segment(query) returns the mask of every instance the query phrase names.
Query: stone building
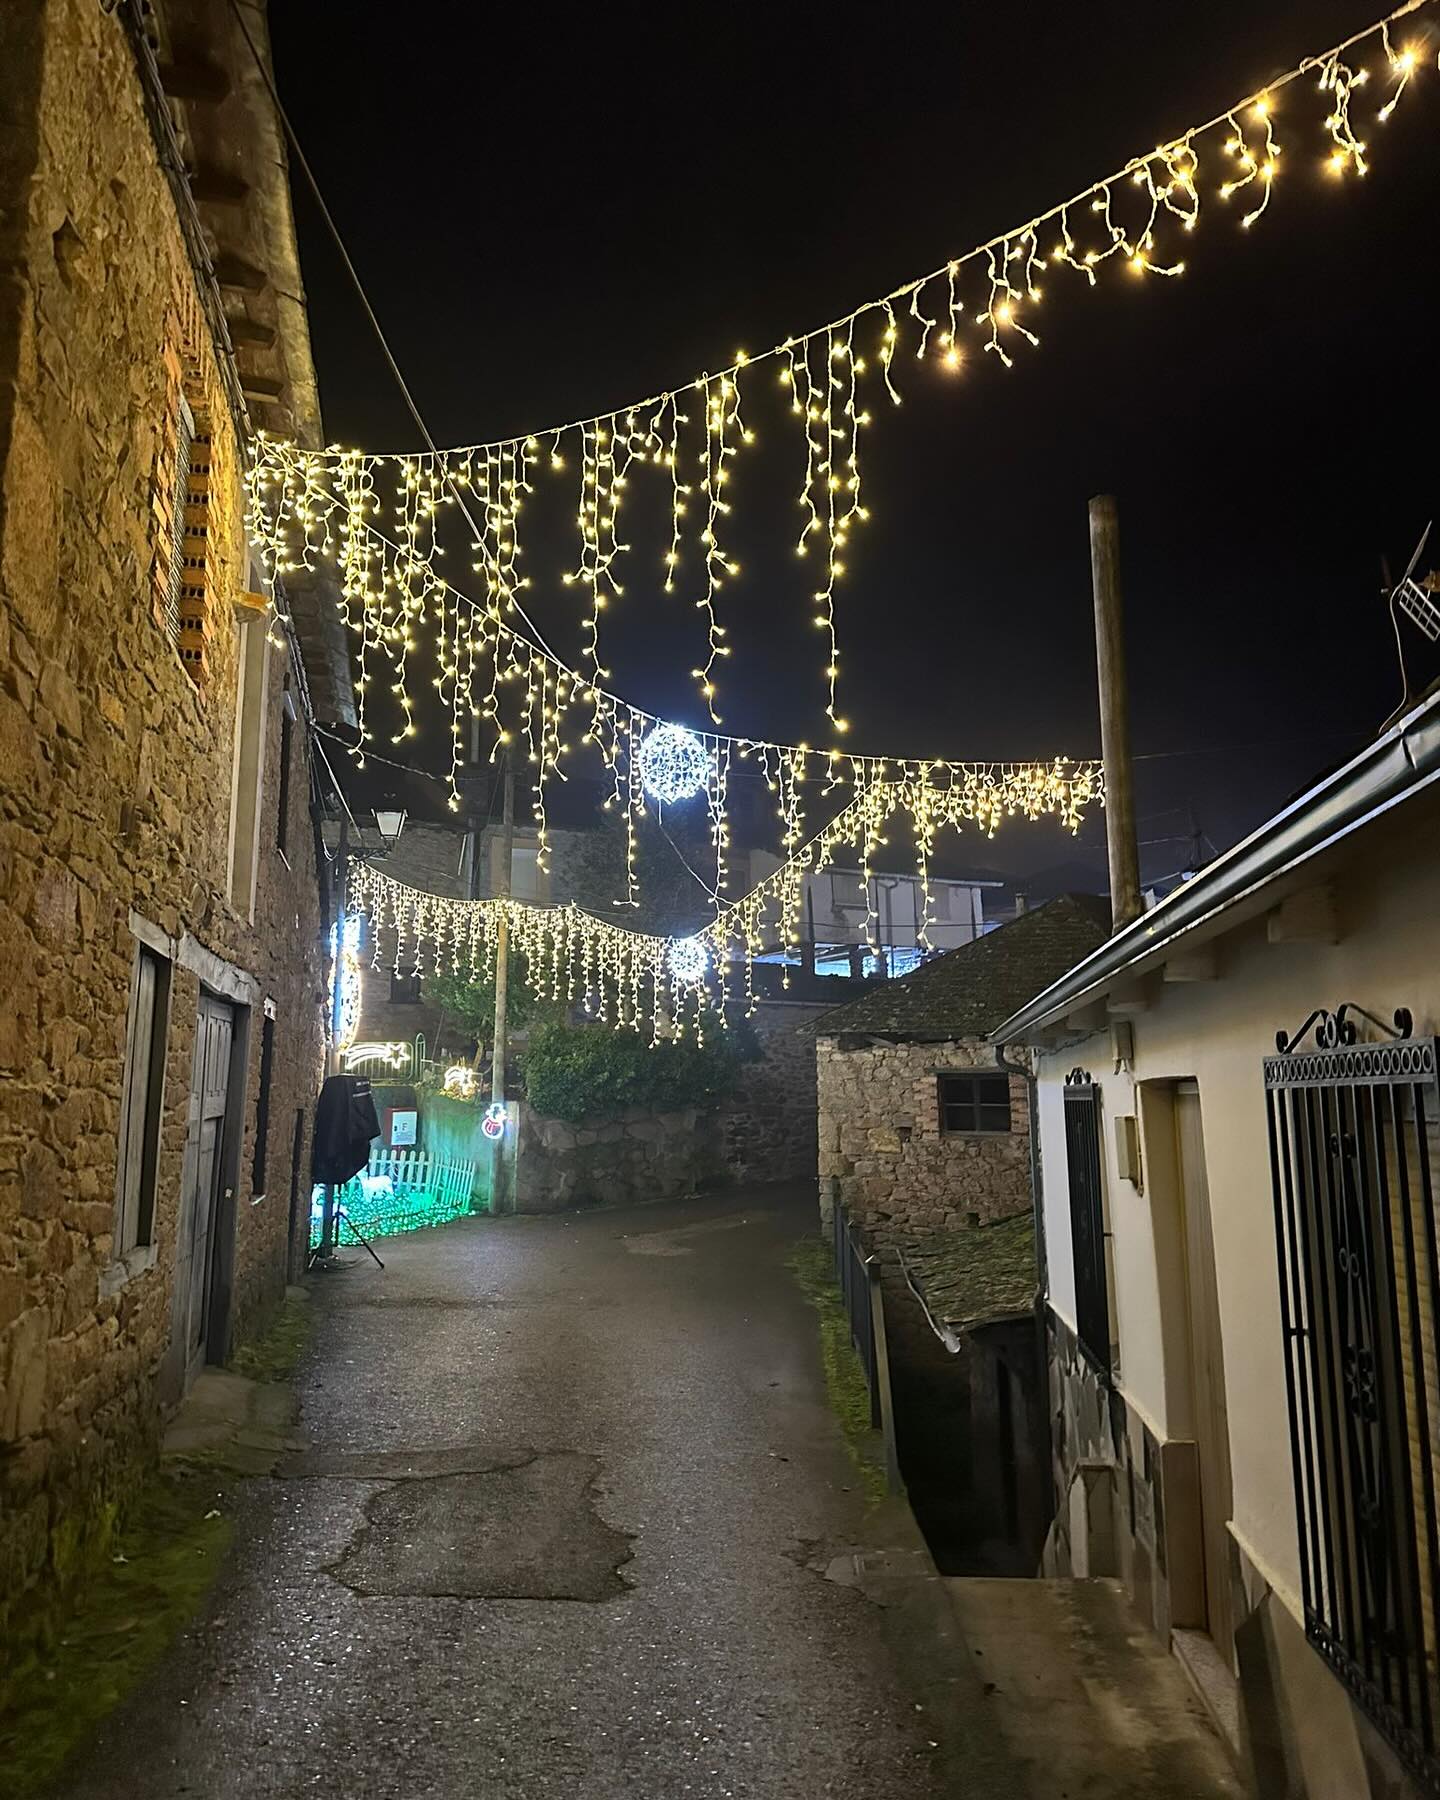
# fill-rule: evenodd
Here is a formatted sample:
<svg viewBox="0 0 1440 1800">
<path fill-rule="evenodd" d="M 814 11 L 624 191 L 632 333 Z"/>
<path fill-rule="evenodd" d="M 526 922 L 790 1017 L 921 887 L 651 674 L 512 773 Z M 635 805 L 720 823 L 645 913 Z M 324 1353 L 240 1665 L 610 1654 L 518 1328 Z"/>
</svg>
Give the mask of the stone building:
<svg viewBox="0 0 1440 1800">
<path fill-rule="evenodd" d="M 274 621 L 245 535 L 241 476 L 247 436 L 258 424 L 319 442 L 319 421 L 282 148 L 259 72 L 226 0 L 164 0 L 145 8 L 83 0 L 9 0 L 0 11 L 0 1635 L 18 1630 L 27 1590 L 36 1604 L 99 1556 L 172 1403 L 201 1366 L 222 1359 L 300 1265 L 307 1218 L 308 1120 L 322 1070 L 325 966 L 311 721 L 353 719 L 344 636 L 325 593 L 298 587 Z M 263 50 L 264 8 L 243 0 L 239 12 Z"/>
<path fill-rule="evenodd" d="M 948 1575 L 1026 1576 L 1035 1572 L 1050 1517 L 1049 1440 L 1042 1349 L 1034 1314 L 1039 1268 L 1033 1217 L 1036 1176 L 1027 1066 L 1000 1067 L 987 1035 L 1022 995 L 1105 939 L 1109 907 L 1092 897 L 1070 894 L 1026 913 L 823 1016 L 816 1024 L 821 1211 L 833 1225 L 837 1205 L 869 1250 L 879 1249 L 899 1462 L 910 1501 L 939 1568 Z"/>
<path fill-rule="evenodd" d="M 1104 903 L 1083 895 L 1066 895 L 1048 903 L 824 1015 L 816 1024 L 820 1180 L 823 1211 L 838 1199 L 849 1216 L 880 1240 L 945 1226 L 994 1221 L 1025 1211 L 1032 1202 L 1027 1082 L 1022 1074 L 1001 1070 L 986 1035 L 1016 1004 L 1103 939 L 1109 915 Z"/>
</svg>

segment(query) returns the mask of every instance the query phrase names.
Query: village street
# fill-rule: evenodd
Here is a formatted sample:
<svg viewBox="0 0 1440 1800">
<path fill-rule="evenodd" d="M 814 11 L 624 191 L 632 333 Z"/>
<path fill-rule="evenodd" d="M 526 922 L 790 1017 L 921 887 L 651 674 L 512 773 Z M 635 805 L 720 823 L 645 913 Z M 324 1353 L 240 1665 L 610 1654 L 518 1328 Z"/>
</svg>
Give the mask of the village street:
<svg viewBox="0 0 1440 1800">
<path fill-rule="evenodd" d="M 84 1754 L 59 1791 L 70 1800 L 243 1800 L 317 1794 L 399 1800 L 566 1796 L 930 1800 L 1064 1794 L 1119 1800 L 1227 1800 L 1237 1789 L 1172 1660 L 1102 1626 L 1076 1653 L 1037 1583 L 978 1583 L 978 1589 L 1035 1595 L 1045 1640 L 1006 1647 L 1004 1635 L 967 1635 L 901 1501 L 876 1499 L 828 1405 L 815 1317 L 791 1268 L 796 1245 L 814 1229 L 814 1199 L 805 1189 L 770 1187 L 688 1202 L 542 1219 L 477 1220 L 384 1243 L 385 1271 L 359 1256 L 315 1290 L 315 1335 L 301 1374 L 302 1447 L 270 1477 L 241 1483 L 235 1547 L 206 1609 Z"/>
<path fill-rule="evenodd" d="M 864 1533 L 861 1482 L 825 1400 L 814 1316 L 785 1263 L 793 1238 L 814 1224 L 813 1195 L 768 1191 L 754 1207 L 743 1197 L 553 1219 L 479 1220 L 383 1243 L 384 1273 L 363 1257 L 322 1283 L 302 1390 L 304 1449 L 272 1479 L 245 1484 L 235 1555 L 207 1612 L 106 1730 L 69 1792 L 78 1797 L 349 1795 L 380 1796 L 701 1795 L 929 1795 L 934 1736 L 889 1658 L 881 1609 L 823 1571 Z"/>
</svg>

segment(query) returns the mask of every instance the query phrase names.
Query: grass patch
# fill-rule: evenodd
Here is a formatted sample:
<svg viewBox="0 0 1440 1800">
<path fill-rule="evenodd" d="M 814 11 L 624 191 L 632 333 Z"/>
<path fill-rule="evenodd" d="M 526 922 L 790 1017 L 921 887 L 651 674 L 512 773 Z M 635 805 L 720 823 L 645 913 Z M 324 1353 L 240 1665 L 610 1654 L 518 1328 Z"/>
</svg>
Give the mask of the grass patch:
<svg viewBox="0 0 1440 1800">
<path fill-rule="evenodd" d="M 265 1332 L 255 1341 L 242 1345 L 234 1352 L 229 1366 L 236 1373 L 258 1382 L 277 1383 L 288 1381 L 294 1374 L 309 1338 L 310 1320 L 308 1293 L 304 1290 L 297 1290 L 287 1294 L 276 1310 Z"/>
<path fill-rule="evenodd" d="M 849 1320 L 835 1276 L 829 1245 L 817 1237 L 804 1239 L 792 1252 L 788 1264 L 799 1286 L 818 1314 L 822 1362 L 829 1403 L 837 1418 L 867 1502 L 877 1505 L 888 1493 L 879 1438 L 871 1424 L 871 1401 L 864 1370 L 851 1340 Z"/>
<path fill-rule="evenodd" d="M 115 1538 L 113 1560 L 84 1589 L 64 1629 L 49 1650 L 36 1650 L 10 1683 L 10 1703 L 0 1719 L 0 1759 L 10 1800 L 26 1800 L 43 1792 L 69 1755 L 153 1666 L 198 1607 L 218 1573 L 232 1533 L 214 1475 L 197 1468 L 167 1465 L 142 1489 Z"/>
<path fill-rule="evenodd" d="M 27 1647 L 6 1672 L 0 1723 L 0 1767 L 5 1771 L 4 1800 L 35 1800 L 48 1791 L 65 1762 L 153 1668 L 199 1609 L 220 1571 L 232 1534 L 226 1489 L 243 1475 L 265 1473 L 279 1452 L 255 1440 L 253 1431 L 229 1442 L 166 1457 L 126 1503 L 114 1529 L 108 1557 L 89 1578 L 80 1579 L 74 1604 L 60 1616 L 57 1601 L 36 1593 L 36 1609 L 48 1604 L 56 1615 L 26 1637 Z M 275 1309 L 262 1336 L 237 1350 L 230 1367 L 256 1383 L 283 1384 L 293 1375 L 310 1334 L 307 1295 L 293 1292 Z M 55 1554 L 60 1561 L 65 1522 Z"/>
</svg>

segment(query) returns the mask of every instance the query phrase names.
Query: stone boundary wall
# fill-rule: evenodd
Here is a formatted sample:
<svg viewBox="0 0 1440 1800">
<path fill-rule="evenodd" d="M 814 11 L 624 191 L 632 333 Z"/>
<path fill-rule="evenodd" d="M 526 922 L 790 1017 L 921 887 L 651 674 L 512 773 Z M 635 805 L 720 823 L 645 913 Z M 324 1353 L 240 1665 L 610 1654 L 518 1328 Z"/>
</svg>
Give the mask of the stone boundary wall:
<svg viewBox="0 0 1440 1800">
<path fill-rule="evenodd" d="M 873 1042 L 851 1048 L 832 1036 L 818 1039 L 819 1178 L 825 1203 L 838 1197 L 852 1218 L 881 1240 L 939 1228 L 1007 1218 L 1031 1206 L 1030 1150 L 1027 1082 L 1017 1075 L 1010 1078 L 1012 1130 L 1003 1134 L 943 1134 L 941 1130 L 937 1070 L 999 1072 L 992 1047 L 979 1039 L 939 1043 Z"/>
<path fill-rule="evenodd" d="M 829 1002 L 759 1001 L 749 1022 L 761 1050 L 761 1060 L 744 1066 L 737 1092 L 722 1107 L 720 1119 L 725 1167 L 737 1183 L 809 1179 L 815 1168 L 817 1133 L 816 1038 L 802 1028 L 832 1009 Z"/>
<path fill-rule="evenodd" d="M 661 1112 L 632 1108 L 617 1118 L 571 1123 L 543 1117 L 527 1104 L 521 1104 L 517 1175 L 517 1208 L 522 1211 L 549 1212 L 581 1204 L 678 1197 L 705 1188 L 808 1178 L 814 1172 L 816 1151 L 815 1039 L 799 1028 L 828 1009 L 826 1003 L 760 1002 L 750 1022 L 762 1053 L 759 1060 L 744 1066 L 737 1092 L 716 1106 Z"/>
</svg>

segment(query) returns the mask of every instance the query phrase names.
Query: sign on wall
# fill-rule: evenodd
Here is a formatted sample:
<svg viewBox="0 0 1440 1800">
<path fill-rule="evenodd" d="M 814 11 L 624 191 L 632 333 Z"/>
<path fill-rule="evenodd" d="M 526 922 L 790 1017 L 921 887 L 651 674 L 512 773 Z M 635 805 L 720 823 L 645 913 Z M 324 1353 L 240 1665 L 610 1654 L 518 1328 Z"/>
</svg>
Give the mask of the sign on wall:
<svg viewBox="0 0 1440 1800">
<path fill-rule="evenodd" d="M 416 1109 L 403 1109 L 389 1108 L 388 1113 L 388 1128 L 387 1135 L 389 1147 L 413 1147 L 417 1144 L 418 1113 Z"/>
</svg>

